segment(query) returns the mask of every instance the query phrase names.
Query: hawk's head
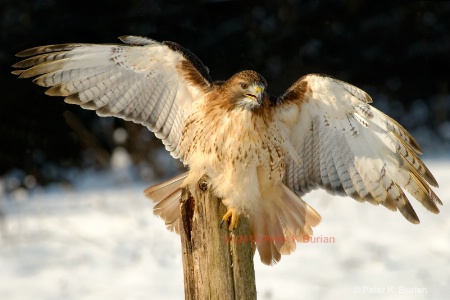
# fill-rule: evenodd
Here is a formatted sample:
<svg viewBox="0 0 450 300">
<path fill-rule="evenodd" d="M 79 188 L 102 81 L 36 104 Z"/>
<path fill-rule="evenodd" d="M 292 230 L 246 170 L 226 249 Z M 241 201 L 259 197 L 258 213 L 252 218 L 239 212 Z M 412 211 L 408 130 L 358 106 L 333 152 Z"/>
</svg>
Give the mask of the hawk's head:
<svg viewBox="0 0 450 300">
<path fill-rule="evenodd" d="M 266 97 L 265 90 L 267 86 L 267 82 L 261 75 L 254 71 L 247 71 L 249 70 L 237 73 L 230 78 L 225 82 L 223 86 L 225 90 L 228 95 L 229 99 L 234 106 L 252 110 L 259 108 L 263 103 Z"/>
</svg>

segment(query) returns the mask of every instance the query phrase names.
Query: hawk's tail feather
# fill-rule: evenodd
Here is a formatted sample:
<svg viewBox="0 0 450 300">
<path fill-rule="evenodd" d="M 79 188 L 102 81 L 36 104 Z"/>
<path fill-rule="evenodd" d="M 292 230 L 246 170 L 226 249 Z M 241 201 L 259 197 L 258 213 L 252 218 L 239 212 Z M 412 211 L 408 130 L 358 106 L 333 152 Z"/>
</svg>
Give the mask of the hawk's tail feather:
<svg viewBox="0 0 450 300">
<path fill-rule="evenodd" d="M 154 208 L 154 214 L 162 218 L 165 222 L 166 227 L 171 231 L 179 232 L 180 208 L 181 190 L 181 186 L 185 179 L 188 175 L 188 171 L 184 173 L 179 175 L 166 181 L 151 187 L 147 188 L 144 192 L 146 197 L 150 198 L 156 204 Z"/>
<path fill-rule="evenodd" d="M 296 248 L 296 243 L 304 241 L 304 235 L 310 237 L 313 233 L 312 228 L 320 223 L 321 219 L 320 215 L 310 206 L 284 185 L 282 185 L 282 194 L 281 201 L 274 202 L 274 204 L 269 211 L 265 211 L 261 210 L 258 215 L 254 215 L 250 216 L 250 221 L 252 232 L 255 238 L 256 246 L 260 255 L 261 261 L 265 264 L 270 265 L 278 262 L 281 258 L 281 254 L 286 255 L 292 253 Z"/>
<path fill-rule="evenodd" d="M 274 264 L 280 260 L 282 254 L 285 255 L 289 254 L 295 250 L 297 241 L 302 243 L 304 234 L 309 237 L 313 234 L 312 227 L 316 226 L 321 220 L 320 215 L 310 206 L 283 184 L 281 199 L 270 204 L 269 209 L 263 208 L 256 214 L 249 216 L 251 231 L 255 242 L 255 246 L 254 250 L 258 250 L 262 263 L 269 265 Z M 154 186 L 147 188 L 144 192 L 146 196 L 156 203 L 154 209 L 154 214 L 162 218 L 165 222 L 166 227 L 170 230 L 179 233 L 180 225 L 180 209 L 181 187 L 189 172 L 186 172 Z"/>
</svg>

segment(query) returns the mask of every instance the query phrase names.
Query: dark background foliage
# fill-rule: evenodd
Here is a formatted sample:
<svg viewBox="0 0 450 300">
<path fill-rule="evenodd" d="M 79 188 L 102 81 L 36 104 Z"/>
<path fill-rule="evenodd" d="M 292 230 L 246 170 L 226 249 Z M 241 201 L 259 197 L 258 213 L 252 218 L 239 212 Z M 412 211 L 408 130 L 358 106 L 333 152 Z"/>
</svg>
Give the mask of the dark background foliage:
<svg viewBox="0 0 450 300">
<path fill-rule="evenodd" d="M 391 5 L 383 1 L 350 0 L 346 1 L 236 1 L 96 0 L 61 1 L 51 0 L 2 0 L 0 6 L 1 37 L 0 61 L 2 96 L 0 100 L 0 175 L 15 173 L 21 180 L 29 173 L 42 184 L 57 180 L 65 180 L 65 170 L 75 168 L 109 168 L 111 155 L 118 146 L 126 148 L 138 170 L 144 165 L 158 176 L 165 175 L 167 165 L 160 163 L 161 143 L 139 125 L 112 118 L 99 118 L 94 113 L 64 103 L 61 98 L 51 98 L 44 95 L 44 89 L 10 74 L 12 64 L 19 60 L 13 55 L 21 50 L 40 45 L 71 42 L 118 43 L 117 36 L 128 34 L 146 36 L 160 41 L 167 40 L 175 41 L 194 52 L 210 69 L 213 80 L 226 79 L 238 70 L 253 69 L 261 73 L 268 81 L 270 94 L 280 94 L 302 75 L 314 72 L 327 74 L 359 86 L 371 94 L 375 105 L 396 119 L 415 135 L 425 150 L 449 156 L 450 126 L 449 120 L 450 100 L 448 89 L 450 64 L 450 3 L 438 1 L 409 1 Z M 128 137 L 125 141 L 114 138 L 117 128 L 124 128 Z M 136 172 L 145 177 L 146 172 Z"/>
</svg>

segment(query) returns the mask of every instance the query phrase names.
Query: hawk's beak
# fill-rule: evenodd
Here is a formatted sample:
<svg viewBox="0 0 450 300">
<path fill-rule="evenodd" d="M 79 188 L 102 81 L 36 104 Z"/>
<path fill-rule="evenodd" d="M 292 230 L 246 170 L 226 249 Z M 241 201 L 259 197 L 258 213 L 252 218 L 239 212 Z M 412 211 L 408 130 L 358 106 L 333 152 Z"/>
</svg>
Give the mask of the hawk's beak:
<svg viewBox="0 0 450 300">
<path fill-rule="evenodd" d="M 258 103 L 261 103 L 264 91 L 264 86 L 263 86 L 259 84 L 252 84 L 248 89 L 248 93 L 245 93 L 245 96 L 249 98 Z"/>
</svg>

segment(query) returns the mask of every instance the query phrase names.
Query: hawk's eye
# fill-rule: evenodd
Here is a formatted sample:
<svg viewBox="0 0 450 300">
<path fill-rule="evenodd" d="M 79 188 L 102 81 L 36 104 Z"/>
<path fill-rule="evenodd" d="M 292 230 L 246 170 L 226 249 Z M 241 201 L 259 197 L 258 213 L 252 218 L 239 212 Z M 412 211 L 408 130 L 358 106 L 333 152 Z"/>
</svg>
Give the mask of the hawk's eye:
<svg viewBox="0 0 450 300">
<path fill-rule="evenodd" d="M 245 83 L 240 83 L 241 88 L 244 89 L 248 89 L 249 85 Z"/>
</svg>

